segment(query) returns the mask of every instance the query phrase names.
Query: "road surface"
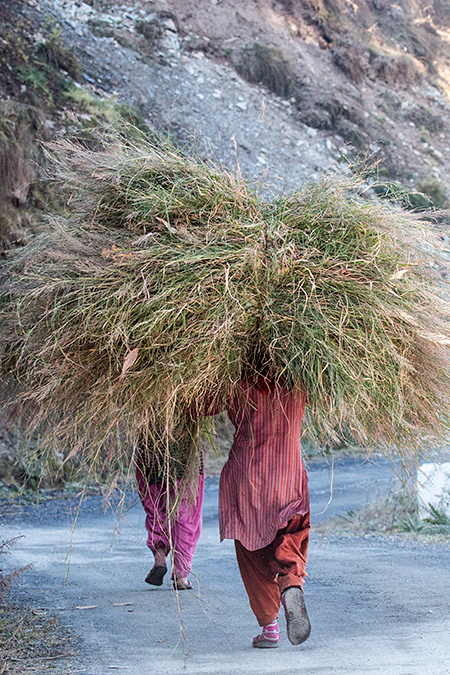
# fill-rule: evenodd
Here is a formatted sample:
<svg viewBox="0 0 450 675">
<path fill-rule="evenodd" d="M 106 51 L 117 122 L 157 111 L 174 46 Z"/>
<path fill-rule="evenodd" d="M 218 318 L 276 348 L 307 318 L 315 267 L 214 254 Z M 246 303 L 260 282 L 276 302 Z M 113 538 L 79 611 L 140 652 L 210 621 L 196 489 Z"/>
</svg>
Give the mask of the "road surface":
<svg viewBox="0 0 450 675">
<path fill-rule="evenodd" d="M 403 675 L 450 675 L 450 549 L 444 545 L 424 544 L 392 537 L 312 534 L 305 593 L 313 630 L 308 642 L 294 648 L 287 640 L 282 620 L 282 643 L 278 650 L 254 650 L 250 641 L 258 630 L 239 575 L 232 541 L 219 542 L 217 511 L 218 479 L 209 477 L 206 485 L 203 529 L 194 560 L 194 592 L 173 592 L 168 578 L 161 588 L 147 586 L 143 581 L 152 564 L 151 555 L 145 545 L 144 512 L 133 494 L 127 511 L 117 520 L 112 510 L 103 513 L 99 497 L 89 497 L 84 501 L 74 532 L 71 527 L 76 504 L 59 500 L 3 520 L 1 539 L 25 535 L 14 547 L 8 564 L 17 565 L 34 562 L 34 569 L 24 574 L 16 591 L 20 598 L 55 615 L 78 636 L 81 659 L 77 661 L 78 672 L 101 675 L 115 671 L 127 675 L 338 675 L 356 674 Z M 392 473 L 386 463 L 368 464 L 357 458 L 343 458 L 334 465 L 332 498 L 330 503 L 330 468 L 323 459 L 311 463 L 309 469 L 313 523 L 318 524 L 335 515 L 364 506 L 394 488 Z"/>
</svg>

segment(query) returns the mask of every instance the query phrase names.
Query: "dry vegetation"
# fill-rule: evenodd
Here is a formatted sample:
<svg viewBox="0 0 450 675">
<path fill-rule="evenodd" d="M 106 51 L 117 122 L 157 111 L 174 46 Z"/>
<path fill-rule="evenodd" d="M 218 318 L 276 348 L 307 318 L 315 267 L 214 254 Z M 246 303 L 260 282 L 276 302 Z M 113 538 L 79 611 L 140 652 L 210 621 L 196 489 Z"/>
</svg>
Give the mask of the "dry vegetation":
<svg viewBox="0 0 450 675">
<path fill-rule="evenodd" d="M 57 618 L 50 616 L 48 612 L 39 608 L 25 607 L 17 603 L 10 603 L 6 605 L 0 605 L 0 668 L 3 675 L 30 675 L 37 672 L 41 674 L 48 673 L 67 675 L 72 672 L 79 672 L 74 662 L 77 658 L 76 649 L 76 640 L 60 624 Z"/>
<path fill-rule="evenodd" d="M 12 601 L 6 602 L 6 597 L 11 594 L 10 587 L 25 573 L 33 567 L 30 563 L 24 567 L 7 572 L 4 557 L 15 543 L 18 538 L 0 543 L 0 673 L 7 675 L 27 675 L 27 673 L 36 672 L 39 663 L 39 673 L 51 672 L 56 673 L 62 672 L 57 664 L 61 662 L 65 664 L 64 673 L 71 672 L 71 668 L 67 668 L 67 657 L 74 655 L 75 641 L 68 631 L 62 628 L 56 618 L 49 615 L 47 611 L 38 607 L 27 607 L 17 602 Z"/>
<path fill-rule="evenodd" d="M 316 527 L 316 531 L 323 534 L 368 535 L 393 535 L 408 539 L 422 540 L 431 543 L 441 542 L 446 544 L 450 543 L 450 518 L 445 512 L 431 507 L 429 515 L 425 518 L 419 518 L 417 510 L 417 493 L 411 486 L 394 492 L 384 499 L 378 500 L 357 511 L 350 511 Z"/>
<path fill-rule="evenodd" d="M 307 426 L 309 435 L 322 442 L 353 442 L 366 447 L 379 446 L 407 455 L 424 442 L 439 442 L 448 432 L 449 375 L 448 366 L 448 305 L 440 298 L 442 281 L 427 261 L 439 251 L 430 248 L 431 228 L 399 210 L 392 210 L 377 201 L 365 202 L 357 195 L 358 181 L 352 177 L 326 178 L 304 185 L 299 192 L 267 202 L 261 201 L 243 179 L 185 157 L 155 138 L 148 140 L 137 129 L 124 126 L 117 135 L 100 139 L 101 151 L 66 142 L 52 145 L 57 178 L 65 184 L 71 214 L 53 221 L 49 231 L 9 257 L 3 266 L 2 289 L 3 314 L 1 352 L 3 392 L 33 433 L 42 432 L 48 445 L 59 452 L 64 446 L 73 457 L 108 468 L 143 435 L 151 439 L 151 447 L 168 461 L 170 453 L 192 452 L 187 463 L 194 467 L 196 450 L 171 444 L 182 433 L 188 440 L 197 436 L 196 422 L 183 427 L 187 410 L 202 410 L 214 404 L 220 407 L 241 377 L 261 372 L 307 390 L 311 405 Z"/>
</svg>

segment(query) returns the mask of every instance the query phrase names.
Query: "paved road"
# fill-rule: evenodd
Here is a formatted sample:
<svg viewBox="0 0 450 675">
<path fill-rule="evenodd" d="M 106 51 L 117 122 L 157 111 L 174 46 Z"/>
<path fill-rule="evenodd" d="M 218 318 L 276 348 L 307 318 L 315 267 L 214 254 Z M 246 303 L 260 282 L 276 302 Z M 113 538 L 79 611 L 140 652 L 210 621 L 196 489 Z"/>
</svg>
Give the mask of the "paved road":
<svg viewBox="0 0 450 675">
<path fill-rule="evenodd" d="M 112 512 L 103 513 L 97 497 L 86 499 L 71 541 L 71 518 L 69 505 L 53 502 L 2 524 L 2 538 L 25 534 L 13 549 L 13 565 L 33 561 L 36 568 L 22 577 L 18 593 L 59 616 L 61 621 L 79 635 L 83 661 L 80 671 L 92 675 L 104 675 L 114 670 L 129 675 L 309 675 L 335 675 L 376 673 L 382 675 L 450 675 L 450 549 L 440 545 L 424 545 L 386 537 L 312 536 L 305 593 L 313 629 L 310 639 L 298 648 L 289 644 L 283 631 L 283 643 L 279 650 L 260 651 L 251 648 L 251 637 L 258 631 L 238 573 L 232 541 L 219 542 L 217 515 L 218 480 L 207 480 L 203 530 L 194 561 L 195 592 L 174 594 L 168 581 L 160 588 L 148 587 L 143 580 L 151 564 L 151 556 L 145 547 L 144 513 L 137 502 L 117 522 Z M 363 506 L 393 487 L 392 474 L 386 464 L 370 465 L 354 459 L 343 459 L 334 466 L 333 498 L 324 514 L 330 495 L 330 471 L 324 461 L 313 462 L 309 467 L 313 520 L 318 523 L 333 515 Z M 96 604 L 94 609 L 75 609 Z"/>
</svg>

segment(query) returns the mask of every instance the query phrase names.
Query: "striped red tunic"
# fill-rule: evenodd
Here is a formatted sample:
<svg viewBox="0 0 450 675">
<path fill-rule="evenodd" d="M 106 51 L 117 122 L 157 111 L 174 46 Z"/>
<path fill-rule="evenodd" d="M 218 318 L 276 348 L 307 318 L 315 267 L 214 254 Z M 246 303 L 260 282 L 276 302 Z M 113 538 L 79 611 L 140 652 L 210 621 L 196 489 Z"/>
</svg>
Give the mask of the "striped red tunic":
<svg viewBox="0 0 450 675">
<path fill-rule="evenodd" d="M 228 459 L 221 473 L 219 495 L 219 520 L 221 541 L 226 538 L 239 540 L 250 551 L 264 547 L 273 541 L 278 530 L 296 514 L 306 514 L 309 509 L 309 495 L 307 477 L 301 457 L 301 427 L 306 397 L 301 391 L 292 392 L 277 386 L 266 389 L 244 382 L 228 406 L 228 415 L 235 428 L 234 440 Z"/>
</svg>

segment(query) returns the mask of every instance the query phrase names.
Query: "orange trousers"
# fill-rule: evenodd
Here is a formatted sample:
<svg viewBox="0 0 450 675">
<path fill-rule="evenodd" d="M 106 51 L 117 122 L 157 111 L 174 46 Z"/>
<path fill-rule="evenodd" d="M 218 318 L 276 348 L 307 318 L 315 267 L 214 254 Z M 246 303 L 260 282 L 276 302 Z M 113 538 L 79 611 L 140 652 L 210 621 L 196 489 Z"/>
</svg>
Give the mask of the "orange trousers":
<svg viewBox="0 0 450 675">
<path fill-rule="evenodd" d="M 306 514 L 296 516 L 290 520 L 285 528 L 278 530 L 275 539 L 266 547 L 252 551 L 247 550 L 239 541 L 235 540 L 236 555 L 242 579 L 248 595 L 250 604 L 260 626 L 268 625 L 278 617 L 281 600 L 281 593 L 289 587 L 302 587 L 306 573 L 307 552 L 309 539 L 310 523 L 310 511 Z"/>
</svg>

